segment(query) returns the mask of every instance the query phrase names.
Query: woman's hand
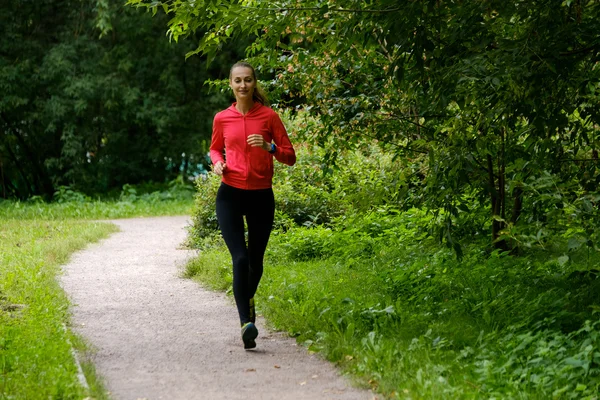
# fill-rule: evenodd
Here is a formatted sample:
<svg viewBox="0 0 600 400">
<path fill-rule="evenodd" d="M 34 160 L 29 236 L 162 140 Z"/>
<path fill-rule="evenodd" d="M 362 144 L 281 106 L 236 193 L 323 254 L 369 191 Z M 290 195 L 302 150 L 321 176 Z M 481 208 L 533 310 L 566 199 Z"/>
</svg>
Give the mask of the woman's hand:
<svg viewBox="0 0 600 400">
<path fill-rule="evenodd" d="M 222 175 L 226 168 L 226 163 L 219 161 L 213 166 L 213 169 L 214 173 L 220 176 Z"/>
<path fill-rule="evenodd" d="M 264 140 L 263 136 L 260 134 L 252 134 L 248 136 L 247 141 L 248 144 L 253 147 L 259 147 L 266 151 L 269 151 L 271 146 L 268 142 Z"/>
</svg>

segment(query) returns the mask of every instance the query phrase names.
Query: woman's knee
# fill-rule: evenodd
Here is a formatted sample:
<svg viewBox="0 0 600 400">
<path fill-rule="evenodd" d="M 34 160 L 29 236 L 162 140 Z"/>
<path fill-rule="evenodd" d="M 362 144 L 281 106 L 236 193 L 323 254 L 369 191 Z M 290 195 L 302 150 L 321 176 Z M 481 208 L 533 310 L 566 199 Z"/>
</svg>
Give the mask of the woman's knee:
<svg viewBox="0 0 600 400">
<path fill-rule="evenodd" d="M 233 262 L 234 270 L 241 270 L 239 269 L 247 270 L 247 269 L 249 265 L 249 259 L 247 255 L 245 254 L 241 254 L 243 255 L 237 255 L 233 257 Z"/>
</svg>

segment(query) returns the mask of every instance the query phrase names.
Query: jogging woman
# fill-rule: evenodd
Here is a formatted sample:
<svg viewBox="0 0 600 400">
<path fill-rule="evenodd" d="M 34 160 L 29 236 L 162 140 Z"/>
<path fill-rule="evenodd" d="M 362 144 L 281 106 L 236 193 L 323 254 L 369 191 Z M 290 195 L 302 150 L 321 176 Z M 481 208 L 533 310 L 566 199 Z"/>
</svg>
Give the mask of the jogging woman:
<svg viewBox="0 0 600 400">
<path fill-rule="evenodd" d="M 249 63 L 239 62 L 231 67 L 229 79 L 236 101 L 228 108 L 218 113 L 214 119 L 210 155 L 215 173 L 222 176 L 222 182 L 216 197 L 216 213 L 222 235 L 232 257 L 233 269 L 233 292 L 242 328 L 241 335 L 245 350 L 255 348 L 258 331 L 255 325 L 254 297 L 263 272 L 263 259 L 273 224 L 275 203 L 272 189 L 273 159 L 291 166 L 296 162 L 295 152 L 281 119 L 267 104 L 266 96 L 258 86 L 254 68 Z M 248 229 L 248 240 L 246 244 L 243 219 L 245 215 Z"/>
</svg>

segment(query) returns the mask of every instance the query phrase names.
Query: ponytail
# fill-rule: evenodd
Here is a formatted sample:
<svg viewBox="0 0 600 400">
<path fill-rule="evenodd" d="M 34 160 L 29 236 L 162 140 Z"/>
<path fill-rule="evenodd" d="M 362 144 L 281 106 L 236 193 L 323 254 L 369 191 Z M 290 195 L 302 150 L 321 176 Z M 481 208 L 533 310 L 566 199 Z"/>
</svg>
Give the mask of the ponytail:
<svg viewBox="0 0 600 400">
<path fill-rule="evenodd" d="M 253 92 L 253 101 L 261 104 L 267 106 L 269 105 L 268 98 L 263 88 L 259 84 L 257 79 L 255 70 L 253 66 L 246 62 L 242 61 L 236 63 L 231 67 L 230 72 L 229 78 L 231 82 L 231 77 L 233 69 L 238 67 L 242 67 L 251 69 L 253 77 L 256 83 L 255 88 Z"/>
<path fill-rule="evenodd" d="M 267 95 L 261 86 L 260 87 L 257 80 L 257 84 L 253 93 L 253 99 L 254 101 L 262 104 L 262 105 L 269 106 Z"/>
</svg>

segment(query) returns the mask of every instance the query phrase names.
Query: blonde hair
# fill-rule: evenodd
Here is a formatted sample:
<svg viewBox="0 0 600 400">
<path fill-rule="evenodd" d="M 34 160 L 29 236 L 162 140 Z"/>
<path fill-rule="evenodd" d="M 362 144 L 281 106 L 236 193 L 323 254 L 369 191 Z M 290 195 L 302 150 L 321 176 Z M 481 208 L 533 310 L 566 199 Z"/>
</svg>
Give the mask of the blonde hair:
<svg viewBox="0 0 600 400">
<path fill-rule="evenodd" d="M 234 69 L 238 67 L 242 67 L 251 69 L 253 78 L 255 80 L 256 84 L 255 88 L 253 92 L 253 101 L 257 102 L 266 106 L 269 105 L 267 96 L 265 92 L 259 84 L 257 79 L 255 70 L 253 66 L 246 62 L 242 61 L 236 63 L 231 67 L 229 76 L 230 82 L 232 78 L 232 73 Z"/>
</svg>

